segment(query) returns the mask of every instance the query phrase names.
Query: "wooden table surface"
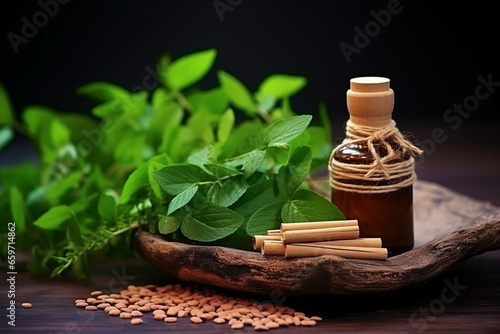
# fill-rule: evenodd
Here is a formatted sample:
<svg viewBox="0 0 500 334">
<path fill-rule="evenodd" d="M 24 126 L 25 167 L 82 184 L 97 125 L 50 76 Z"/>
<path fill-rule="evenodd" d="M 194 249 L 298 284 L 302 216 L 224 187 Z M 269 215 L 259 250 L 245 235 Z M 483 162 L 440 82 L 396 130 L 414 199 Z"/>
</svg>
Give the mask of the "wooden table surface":
<svg viewBox="0 0 500 334">
<path fill-rule="evenodd" d="M 275 329 L 280 333 L 355 333 L 359 332 L 380 333 L 500 333 L 500 251 L 496 250 L 471 258 L 455 270 L 427 284 L 407 290 L 381 295 L 359 296 L 340 296 L 286 297 L 284 304 L 310 315 L 319 315 L 325 319 L 314 328 L 294 327 Z M 93 289 L 123 288 L 127 284 L 165 284 L 174 280 L 140 259 L 103 261 L 92 262 L 92 281 L 90 286 L 81 285 L 68 278 L 51 279 L 30 277 L 23 268 L 23 259 L 18 257 L 16 281 L 16 327 L 9 326 L 6 309 L 8 300 L 6 283 L 7 269 L 1 266 L 2 277 L 0 302 L 1 314 L 0 333 L 85 333 L 116 332 L 125 333 L 150 332 L 193 333 L 197 332 L 216 333 L 235 332 L 226 325 L 216 325 L 210 322 L 197 325 L 191 324 L 186 317 L 174 325 L 153 320 L 151 314 L 146 314 L 144 324 L 135 327 L 126 320 L 112 317 L 101 311 L 91 312 L 74 308 L 74 299 L 87 297 Z M 482 200 L 488 200 L 500 206 L 500 193 L 497 189 L 500 184 L 500 153 L 495 141 L 490 141 L 489 146 L 464 146 L 465 130 L 440 146 L 435 154 L 427 158 L 424 164 L 417 169 L 420 178 L 440 183 L 452 189 Z M 33 309 L 20 308 L 22 302 L 32 302 Z M 270 296 L 250 296 L 258 300 L 266 300 Z M 246 333 L 254 332 L 252 328 L 242 330 Z M 231 295 L 239 295 L 233 292 L 226 292 Z M 427 130 L 420 135 L 424 138 Z"/>
</svg>

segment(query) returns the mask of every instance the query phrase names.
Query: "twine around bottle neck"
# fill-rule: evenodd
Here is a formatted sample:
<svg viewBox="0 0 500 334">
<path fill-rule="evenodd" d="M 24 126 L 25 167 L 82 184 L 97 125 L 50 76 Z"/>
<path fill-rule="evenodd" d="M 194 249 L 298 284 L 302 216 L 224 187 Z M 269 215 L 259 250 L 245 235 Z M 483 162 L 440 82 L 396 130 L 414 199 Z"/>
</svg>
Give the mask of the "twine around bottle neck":
<svg viewBox="0 0 500 334">
<path fill-rule="evenodd" d="M 330 182 L 333 189 L 363 193 L 382 193 L 394 191 L 413 184 L 416 178 L 414 167 L 414 156 L 422 154 L 422 150 L 415 146 L 401 134 L 393 120 L 385 126 L 379 127 L 364 126 L 356 124 L 349 120 L 346 125 L 346 139 L 332 153 L 329 164 Z M 334 157 L 335 153 L 345 144 L 365 143 L 374 161 L 370 164 L 355 164 L 338 161 Z M 381 156 L 376 146 L 385 148 L 386 154 Z M 372 181 L 365 184 L 351 181 Z M 377 183 L 381 181 L 387 181 L 382 185 Z M 410 157 L 405 159 L 406 155 Z"/>
</svg>

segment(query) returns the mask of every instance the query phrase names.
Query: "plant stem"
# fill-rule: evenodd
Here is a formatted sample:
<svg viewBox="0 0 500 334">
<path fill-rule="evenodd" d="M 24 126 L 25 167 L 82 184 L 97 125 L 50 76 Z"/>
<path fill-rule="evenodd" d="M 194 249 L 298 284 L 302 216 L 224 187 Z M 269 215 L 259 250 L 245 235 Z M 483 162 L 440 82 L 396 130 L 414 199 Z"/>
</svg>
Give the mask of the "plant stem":
<svg viewBox="0 0 500 334">
<path fill-rule="evenodd" d="M 313 190 L 319 194 L 326 198 L 328 198 L 330 197 L 330 193 L 325 189 L 320 186 L 311 176 L 309 173 L 307 177 L 306 176 L 306 181 Z"/>
<path fill-rule="evenodd" d="M 188 111 L 188 112 L 193 113 L 194 110 L 193 109 L 189 102 L 182 92 L 178 91 L 174 91 L 174 94 L 179 104 L 179 105 Z"/>
</svg>

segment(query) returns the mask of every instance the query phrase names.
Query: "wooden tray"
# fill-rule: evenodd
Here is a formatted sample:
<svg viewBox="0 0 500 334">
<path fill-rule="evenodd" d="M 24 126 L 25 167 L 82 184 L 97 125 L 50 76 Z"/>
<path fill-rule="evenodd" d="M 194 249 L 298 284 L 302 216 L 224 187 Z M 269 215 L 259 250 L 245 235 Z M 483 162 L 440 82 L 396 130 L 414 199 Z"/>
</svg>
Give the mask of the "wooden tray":
<svg viewBox="0 0 500 334">
<path fill-rule="evenodd" d="M 185 281 L 202 283 L 243 292 L 266 294 L 278 290 L 287 295 L 335 294 L 362 294 L 386 292 L 425 283 L 453 268 L 472 256 L 491 250 L 500 249 L 500 208 L 488 203 L 472 199 L 430 182 L 418 181 L 414 187 L 415 233 L 416 244 L 414 249 L 401 255 L 390 258 L 386 261 L 354 260 L 331 256 L 286 259 L 281 256 L 263 256 L 259 253 L 215 246 L 197 246 L 165 241 L 160 237 L 142 231 L 135 240 L 135 248 L 141 256 L 167 273 Z"/>
</svg>

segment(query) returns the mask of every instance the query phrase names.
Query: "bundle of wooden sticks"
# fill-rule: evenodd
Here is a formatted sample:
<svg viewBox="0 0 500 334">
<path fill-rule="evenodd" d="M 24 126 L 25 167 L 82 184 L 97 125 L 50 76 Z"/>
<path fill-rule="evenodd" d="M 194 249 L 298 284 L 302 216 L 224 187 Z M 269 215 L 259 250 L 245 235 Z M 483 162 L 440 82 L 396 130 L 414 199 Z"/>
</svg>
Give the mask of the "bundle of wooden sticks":
<svg viewBox="0 0 500 334">
<path fill-rule="evenodd" d="M 283 255 L 286 257 L 306 257 L 326 255 L 334 255 L 346 258 L 357 259 L 387 260 L 387 249 L 382 247 L 382 242 L 380 238 L 359 238 L 359 228 L 357 220 L 343 220 L 341 221 L 308 222 L 302 223 L 282 223 L 279 230 L 268 230 L 266 235 L 255 235 L 253 238 L 253 249 L 261 251 L 263 255 Z"/>
</svg>

